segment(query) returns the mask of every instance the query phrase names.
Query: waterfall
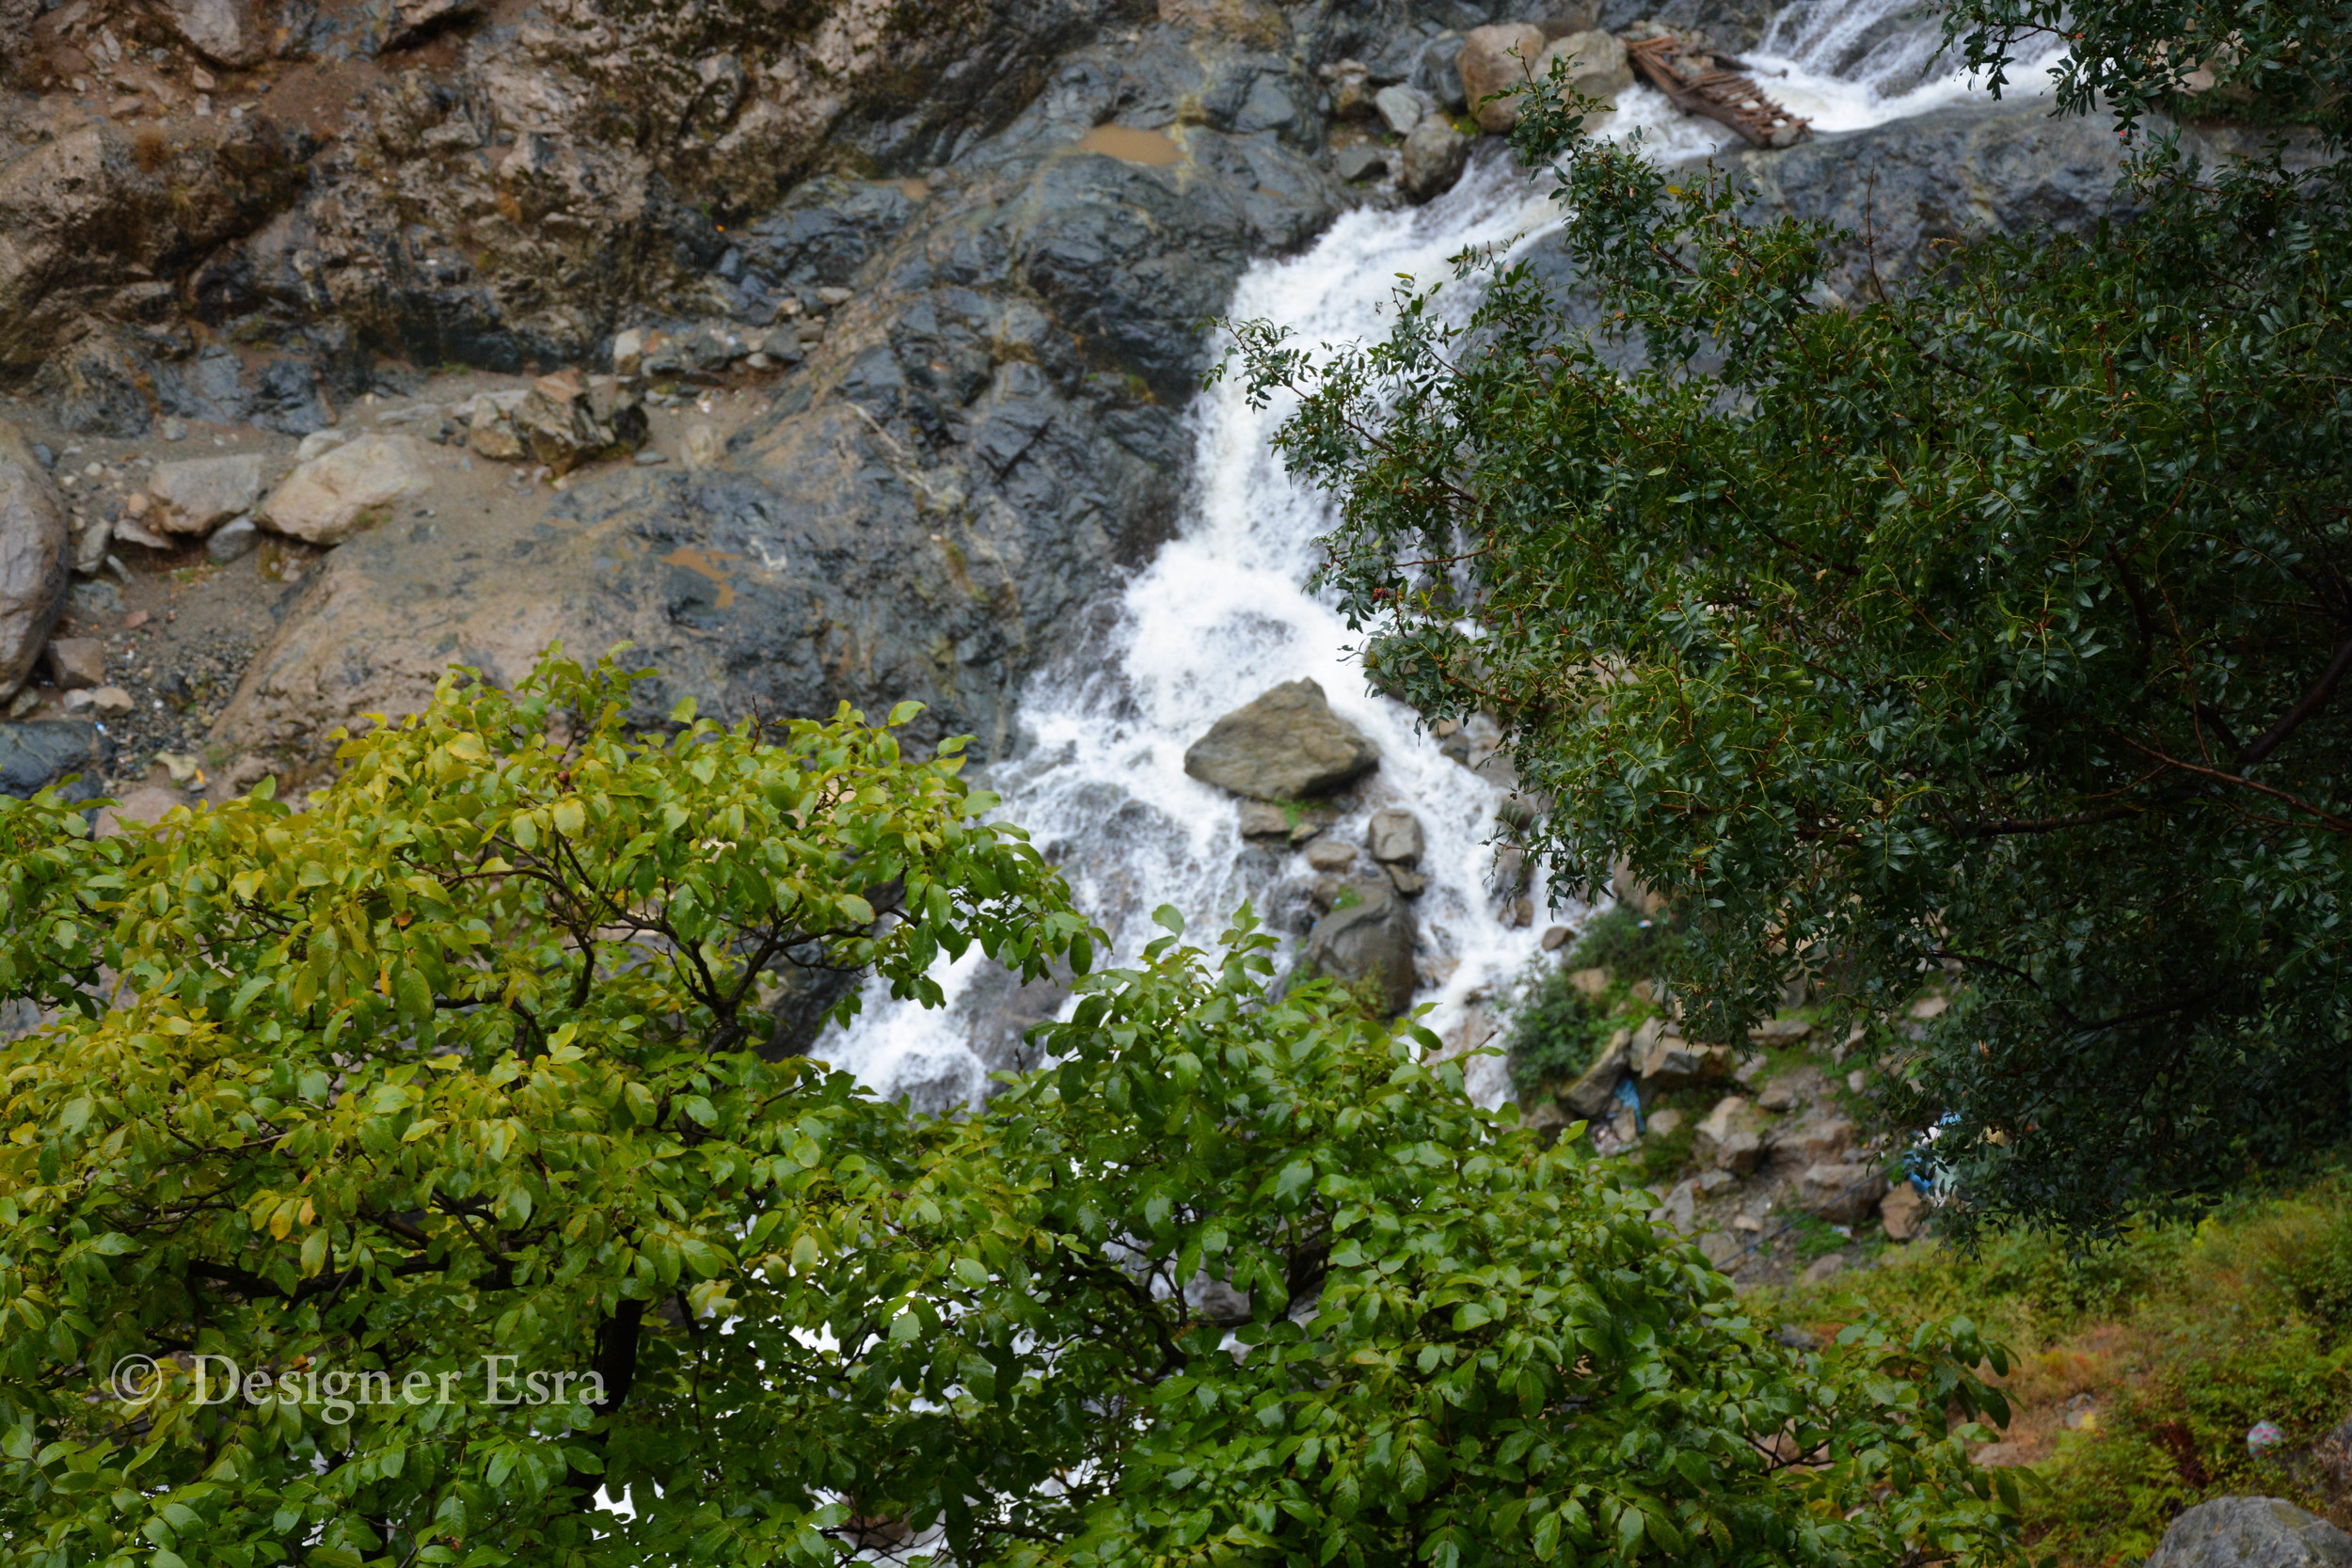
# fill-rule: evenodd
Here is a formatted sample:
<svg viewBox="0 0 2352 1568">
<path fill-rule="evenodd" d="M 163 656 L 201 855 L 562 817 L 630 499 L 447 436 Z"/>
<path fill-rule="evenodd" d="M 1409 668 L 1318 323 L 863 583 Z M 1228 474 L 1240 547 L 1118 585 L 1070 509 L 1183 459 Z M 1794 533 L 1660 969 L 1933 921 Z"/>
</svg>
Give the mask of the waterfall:
<svg viewBox="0 0 2352 1568">
<path fill-rule="evenodd" d="M 1539 874 L 1534 924 L 1513 927 L 1488 889 L 1501 787 L 1446 753 L 1407 708 L 1367 690 L 1344 621 L 1305 585 L 1332 516 L 1328 500 L 1292 483 L 1270 447 L 1287 404 L 1253 410 L 1231 378 L 1196 400 L 1193 491 L 1179 533 L 1130 584 L 1108 618 L 1034 680 L 1022 704 L 1023 746 L 988 776 L 1004 808 L 1066 872 L 1084 908 L 1130 956 L 1151 933 L 1149 912 L 1172 904 L 1205 945 L 1245 895 L 1260 898 L 1285 868 L 1243 843 L 1233 798 L 1184 774 L 1184 751 L 1219 717 L 1281 682 L 1311 676 L 1339 712 L 1377 742 L 1383 761 L 1337 832 L 1359 843 L 1370 810 L 1400 804 L 1419 816 L 1426 834 L 1417 968 L 1439 1034 L 1457 1028 L 1527 966 L 1549 920 Z M 1298 257 L 1257 262 L 1239 282 L 1229 314 L 1287 324 L 1307 345 L 1380 337 L 1397 274 L 1435 281 L 1464 248 L 1522 246 L 1558 221 L 1546 181 L 1531 181 L 1488 147 L 1455 189 L 1424 208 L 1352 212 Z M 829 1028 L 812 1053 L 851 1069 L 881 1093 L 938 1111 L 977 1099 L 993 1068 L 1031 1065 L 1017 1049 L 1019 1025 L 1053 1014 L 1061 997 L 1026 1000 L 976 951 L 939 973 L 949 1005 L 927 1012 L 870 986 L 850 1029 Z M 1957 100 L 1969 89 L 1956 77 L 1883 98 L 1868 77 L 1843 74 L 1851 44 L 1900 8 L 1893 0 L 1800 0 L 1774 27 L 1762 83 L 1825 130 L 1855 129 Z M 1726 134 L 1711 122 L 1681 117 L 1660 94 L 1635 87 L 1597 132 L 1642 141 L 1662 162 L 1716 151 Z M 1491 1056 L 1472 1068 L 1472 1089 L 1493 1103 L 1508 1087 Z M 1439 297 L 1457 319 L 1469 307 L 1458 286 Z M 1866 49 L 1864 66 L 1880 71 L 1882 55 Z"/>
</svg>

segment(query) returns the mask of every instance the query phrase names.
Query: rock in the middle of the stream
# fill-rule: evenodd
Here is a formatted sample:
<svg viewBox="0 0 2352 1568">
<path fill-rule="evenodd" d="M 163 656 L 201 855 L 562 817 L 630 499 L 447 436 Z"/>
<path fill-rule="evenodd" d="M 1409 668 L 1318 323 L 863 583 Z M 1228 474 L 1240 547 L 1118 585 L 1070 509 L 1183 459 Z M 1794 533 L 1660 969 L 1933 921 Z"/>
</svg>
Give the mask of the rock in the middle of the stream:
<svg viewBox="0 0 2352 1568">
<path fill-rule="evenodd" d="M 1188 775 L 1255 800 L 1279 801 L 1311 799 L 1333 793 L 1378 765 L 1378 747 L 1351 723 L 1331 711 L 1321 686 L 1308 678 L 1279 685 L 1244 706 L 1222 717 L 1185 752 L 1184 767 Z"/>
</svg>

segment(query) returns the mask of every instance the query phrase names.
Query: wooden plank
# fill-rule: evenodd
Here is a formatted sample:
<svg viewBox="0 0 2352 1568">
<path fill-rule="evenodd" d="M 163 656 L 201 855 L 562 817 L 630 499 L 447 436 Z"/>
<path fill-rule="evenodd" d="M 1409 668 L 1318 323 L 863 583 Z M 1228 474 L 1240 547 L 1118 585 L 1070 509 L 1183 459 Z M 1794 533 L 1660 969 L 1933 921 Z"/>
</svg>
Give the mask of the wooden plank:
<svg viewBox="0 0 2352 1568">
<path fill-rule="evenodd" d="M 1678 40 L 1670 37 L 1644 40 L 1628 46 L 1628 55 L 1641 74 L 1685 112 L 1718 120 L 1758 148 L 1786 148 L 1808 133 L 1809 123 L 1771 101 L 1747 75 L 1716 68 L 1713 60 L 1696 51 L 1687 51 L 1697 58 L 1686 60 L 1686 46 Z"/>
</svg>

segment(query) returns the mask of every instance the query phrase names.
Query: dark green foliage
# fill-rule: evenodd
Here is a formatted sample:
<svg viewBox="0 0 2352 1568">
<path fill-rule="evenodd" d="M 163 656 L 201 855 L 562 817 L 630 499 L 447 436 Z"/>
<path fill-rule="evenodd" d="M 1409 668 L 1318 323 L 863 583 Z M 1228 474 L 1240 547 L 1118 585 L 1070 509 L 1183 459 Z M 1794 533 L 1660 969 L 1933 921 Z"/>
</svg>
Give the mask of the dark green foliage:
<svg viewBox="0 0 2352 1568">
<path fill-rule="evenodd" d="M 2017 1230 L 1985 1238 L 1976 1252 L 1908 1247 L 1868 1274 L 1852 1274 L 1762 1306 L 1807 1321 L 1841 1322 L 1860 1310 L 1930 1319 L 1963 1310 L 2019 1348 L 2007 1386 L 2026 1431 L 2044 1433 L 2028 1456 L 2045 1484 L 2026 1489 L 2024 1515 L 2036 1556 L 2070 1564 L 2129 1564 L 2144 1560 L 2180 1510 L 2220 1495 L 2278 1495 L 2352 1527 L 2352 1499 L 2314 1448 L 2352 1412 L 2352 1322 L 2340 1313 L 2347 1259 L 2352 1259 L 2352 1207 L 2341 1171 L 2296 1191 L 2233 1196 L 2199 1223 L 2137 1222 L 2086 1248 L 2074 1238 Z M 2248 1429 L 2262 1419 L 2277 1423 L 2286 1441 L 2259 1458 L 2247 1451 Z M 2069 1431 L 2059 1419 L 2088 1395 L 2095 1418 Z"/>
<path fill-rule="evenodd" d="M 1507 1053 L 1514 1086 L 1524 1094 L 1546 1085 L 1556 1086 L 1571 1082 L 1597 1058 L 1614 1026 L 1601 1006 L 1571 986 L 1565 967 L 1541 967 L 1505 1013 L 1509 1028 Z"/>
<path fill-rule="evenodd" d="M 1545 1085 L 1563 1085 L 1593 1065 L 1616 1029 L 1637 1026 L 1653 1008 L 1633 997 L 1630 987 L 1640 980 L 1661 981 L 1680 943 L 1679 934 L 1668 919 L 1647 919 L 1620 904 L 1598 915 L 1574 944 L 1556 959 L 1538 958 L 1518 995 L 1503 1006 L 1509 1031 L 1506 1052 L 1515 1087 L 1524 1094 Z M 1610 985 L 1601 996 L 1586 996 L 1568 981 L 1570 974 L 1594 967 L 1610 970 Z"/>
<path fill-rule="evenodd" d="M 1433 719 L 1495 712 L 1522 781 L 1555 805 L 1530 836 L 1592 886 L 1621 862 L 1691 914 L 1675 977 L 1701 1032 L 1736 1038 L 1804 965 L 1832 984 L 1834 1014 L 1899 1015 L 1925 967 L 1958 964 L 1963 982 L 1890 1108 L 1915 1129 L 1938 1123 L 1966 1181 L 1947 1226 L 2012 1214 L 2102 1228 L 2148 1197 L 2191 1198 L 2344 1138 L 2352 1096 L 2352 168 L 2296 154 L 2199 170 L 2142 130 L 2128 228 L 1979 245 L 1903 294 L 1823 304 L 1827 234 L 1818 224 L 1743 221 L 1741 194 L 1712 173 L 1661 173 L 1630 150 L 1590 143 L 1547 89 L 1519 119 L 1522 155 L 1559 166 L 1566 246 L 1614 333 L 1643 342 L 1647 368 L 1621 376 L 1524 268 L 1492 276 L 1466 329 L 1407 293 L 1385 342 L 1320 358 L 1259 324 L 1238 329 L 1250 385 L 1305 394 L 1280 440 L 1292 468 L 1343 499 L 1327 567 L 1381 681 Z M 2031 27 L 2067 27 L 2081 42 L 2062 108 L 2087 112 L 2094 87 L 2132 115 L 2177 84 L 2185 37 L 2234 40 L 2221 72 L 2340 135 L 2347 114 L 2342 6 L 2106 3 L 2064 13 L 2043 0 L 1963 0 L 1950 23 L 1975 58 L 1992 58 Z"/>
<path fill-rule="evenodd" d="M 1670 972 L 1684 943 L 1678 925 L 1668 916 L 1645 917 L 1622 903 L 1598 915 L 1565 957 L 1563 968 L 1571 970 L 1597 967 L 1610 969 L 1614 983 L 1627 984 L 1643 979 L 1662 980 Z"/>
</svg>

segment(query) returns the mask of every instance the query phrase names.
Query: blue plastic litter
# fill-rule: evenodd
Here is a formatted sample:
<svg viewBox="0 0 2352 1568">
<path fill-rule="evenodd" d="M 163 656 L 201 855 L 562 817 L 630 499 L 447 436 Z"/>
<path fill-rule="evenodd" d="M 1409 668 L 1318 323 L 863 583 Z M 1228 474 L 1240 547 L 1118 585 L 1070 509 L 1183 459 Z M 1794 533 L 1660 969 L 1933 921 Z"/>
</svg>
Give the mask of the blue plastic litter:
<svg viewBox="0 0 2352 1568">
<path fill-rule="evenodd" d="M 1637 1132 L 1646 1133 L 1646 1118 L 1634 1080 L 1629 1078 L 1620 1082 L 1614 1095 L 1617 1103 L 1633 1111 L 1635 1115 Z"/>
</svg>

